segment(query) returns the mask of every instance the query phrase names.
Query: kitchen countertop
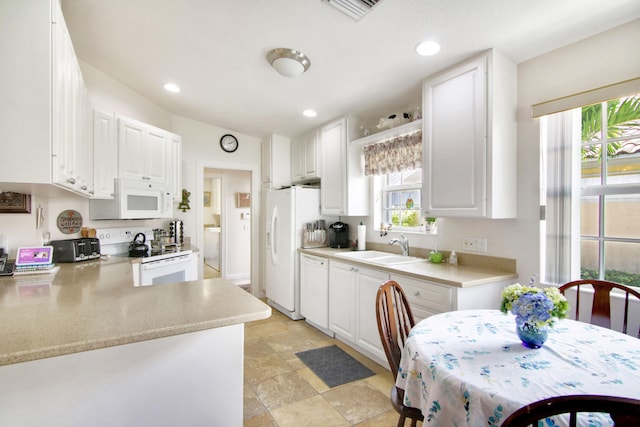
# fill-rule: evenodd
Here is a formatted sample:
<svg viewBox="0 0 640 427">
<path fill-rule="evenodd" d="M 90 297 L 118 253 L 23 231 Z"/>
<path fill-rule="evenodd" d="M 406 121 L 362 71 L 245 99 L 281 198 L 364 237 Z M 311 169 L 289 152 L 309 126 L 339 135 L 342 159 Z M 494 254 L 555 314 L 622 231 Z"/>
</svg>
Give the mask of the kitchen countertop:
<svg viewBox="0 0 640 427">
<path fill-rule="evenodd" d="M 455 287 L 462 288 L 518 279 L 517 273 L 488 267 L 468 266 L 460 265 L 456 266 L 446 263 L 436 264 L 430 263 L 425 259 L 418 262 L 386 266 L 363 260 L 336 256 L 338 253 L 351 252 L 351 249 L 337 249 L 325 247 L 326 248 L 317 248 L 299 249 L 303 253 L 330 258 L 334 260 L 374 268 L 392 273 L 402 274 L 421 280 L 426 280 Z"/>
<path fill-rule="evenodd" d="M 0 366 L 56 356 L 215 328 L 268 318 L 271 313 L 271 308 L 239 287 L 223 279 L 209 279 L 155 286 L 133 287 L 131 259 L 114 257 L 108 260 L 95 260 L 72 264 L 57 264 L 61 269 L 54 275 L 25 275 L 0 278 Z"/>
</svg>

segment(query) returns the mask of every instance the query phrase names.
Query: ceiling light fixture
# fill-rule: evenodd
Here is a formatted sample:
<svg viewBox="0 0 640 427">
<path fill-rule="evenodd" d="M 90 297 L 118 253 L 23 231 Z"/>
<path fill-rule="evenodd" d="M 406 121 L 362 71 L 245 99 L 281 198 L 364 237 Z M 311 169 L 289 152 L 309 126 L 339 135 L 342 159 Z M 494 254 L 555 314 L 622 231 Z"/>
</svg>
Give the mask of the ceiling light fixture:
<svg viewBox="0 0 640 427">
<path fill-rule="evenodd" d="M 433 41 L 425 41 L 418 44 L 415 49 L 417 53 L 423 56 L 430 56 L 434 55 L 440 51 L 440 46 L 437 42 Z"/>
<path fill-rule="evenodd" d="M 177 93 L 180 92 L 180 88 L 175 84 L 171 83 L 167 83 L 164 85 L 164 89 L 168 91 L 173 93 Z"/>
<path fill-rule="evenodd" d="M 303 115 L 307 117 L 316 117 L 317 115 L 316 111 L 309 109 L 303 111 Z"/>
<path fill-rule="evenodd" d="M 283 48 L 277 48 L 268 52 L 267 59 L 273 68 L 282 75 L 288 77 L 296 77 L 304 73 L 310 66 L 310 61 L 308 57 L 302 53 L 293 49 Z"/>
</svg>

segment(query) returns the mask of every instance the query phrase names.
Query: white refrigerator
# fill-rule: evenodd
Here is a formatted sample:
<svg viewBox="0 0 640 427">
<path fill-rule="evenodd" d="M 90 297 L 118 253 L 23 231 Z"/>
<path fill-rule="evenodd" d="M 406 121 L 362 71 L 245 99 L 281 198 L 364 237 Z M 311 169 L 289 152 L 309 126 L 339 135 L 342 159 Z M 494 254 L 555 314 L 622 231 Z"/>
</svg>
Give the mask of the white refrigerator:
<svg viewBox="0 0 640 427">
<path fill-rule="evenodd" d="M 300 289 L 299 256 L 298 249 L 302 243 L 302 231 L 306 224 L 320 219 L 320 190 L 316 188 L 294 187 L 268 191 L 266 197 L 266 241 L 265 284 L 267 298 L 270 305 L 294 320 L 304 319 L 300 312 Z"/>
</svg>

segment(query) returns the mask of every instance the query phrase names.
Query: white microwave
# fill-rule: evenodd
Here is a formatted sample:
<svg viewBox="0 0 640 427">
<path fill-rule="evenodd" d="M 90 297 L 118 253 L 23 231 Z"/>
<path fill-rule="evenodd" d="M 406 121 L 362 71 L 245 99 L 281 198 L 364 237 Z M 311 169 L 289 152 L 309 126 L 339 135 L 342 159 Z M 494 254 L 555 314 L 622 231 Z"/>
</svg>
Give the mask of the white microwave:
<svg viewBox="0 0 640 427">
<path fill-rule="evenodd" d="M 172 195 L 168 187 L 164 184 L 140 180 L 122 179 L 115 179 L 115 195 L 113 200 L 91 199 L 89 205 L 89 213 L 90 219 L 96 220 L 119 219 L 144 219 L 169 218 L 173 217 L 172 202 Z"/>
</svg>

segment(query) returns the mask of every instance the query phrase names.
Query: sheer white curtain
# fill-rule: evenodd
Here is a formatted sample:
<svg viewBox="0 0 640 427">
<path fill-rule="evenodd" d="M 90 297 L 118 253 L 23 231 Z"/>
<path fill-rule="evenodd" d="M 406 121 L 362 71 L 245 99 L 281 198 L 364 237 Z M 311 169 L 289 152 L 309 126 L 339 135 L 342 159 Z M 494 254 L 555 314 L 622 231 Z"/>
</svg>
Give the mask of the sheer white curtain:
<svg viewBox="0 0 640 427">
<path fill-rule="evenodd" d="M 542 226 L 544 232 L 542 258 L 542 274 L 541 281 L 546 284 L 563 284 L 579 276 L 580 196 L 579 192 L 580 174 L 581 109 L 548 115 L 541 118 L 541 173 L 542 203 L 546 206 L 544 220 Z"/>
</svg>

